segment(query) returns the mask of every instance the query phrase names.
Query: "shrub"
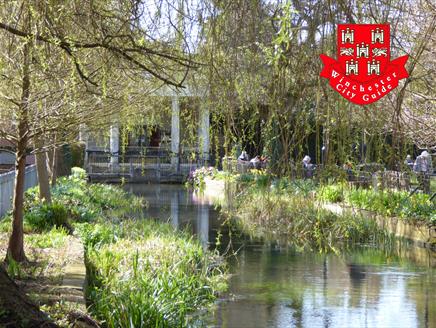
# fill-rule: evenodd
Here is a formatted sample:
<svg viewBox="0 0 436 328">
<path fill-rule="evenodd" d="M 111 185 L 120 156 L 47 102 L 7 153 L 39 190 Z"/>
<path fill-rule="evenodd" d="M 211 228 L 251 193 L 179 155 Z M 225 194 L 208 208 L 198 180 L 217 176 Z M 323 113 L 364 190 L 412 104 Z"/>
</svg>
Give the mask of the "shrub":
<svg viewBox="0 0 436 328">
<path fill-rule="evenodd" d="M 117 186 L 100 184 L 88 184 L 85 178 L 84 170 L 79 168 L 73 168 L 73 172 L 72 176 L 59 178 L 57 184 L 52 190 L 52 205 L 44 205 L 40 202 L 38 188 L 31 188 L 26 192 L 25 203 L 25 220 L 32 226 L 39 230 L 48 230 L 55 226 L 60 226 L 69 227 L 66 217 L 72 222 L 90 222 L 95 221 L 102 217 L 110 218 L 115 217 L 126 217 L 140 213 L 145 205 L 141 198 L 129 194 Z"/>
<path fill-rule="evenodd" d="M 87 223 L 83 223 L 79 224 L 76 224 L 75 227 L 76 232 L 80 237 L 86 248 L 98 248 L 102 245 L 111 243 L 115 242 L 118 238 L 118 231 L 116 227 L 111 224 L 103 224 L 95 223 L 91 224 Z"/>
<path fill-rule="evenodd" d="M 79 167 L 73 167 L 71 170 L 71 176 L 74 178 L 82 180 L 85 180 L 87 176 L 85 170 Z"/>
<path fill-rule="evenodd" d="M 211 177 L 213 178 L 217 172 L 218 172 L 216 168 L 212 167 L 201 167 L 201 168 L 194 170 L 196 171 L 191 171 L 188 177 L 187 184 L 190 185 L 195 188 L 199 188 L 200 189 L 204 187 L 205 179 L 207 177 Z"/>
<path fill-rule="evenodd" d="M 49 204 L 44 203 L 30 209 L 29 211 L 25 213 L 24 218 L 25 223 L 27 224 L 35 231 L 41 232 L 50 230 L 54 227 L 63 227 L 70 231 L 71 227 L 68 221 L 68 211 L 66 207 L 62 204 L 53 202 L 55 203 Z"/>
<path fill-rule="evenodd" d="M 416 220 L 426 220 L 431 224 L 435 224 L 436 211 L 436 207 L 435 203 L 430 201 L 429 196 L 425 194 L 418 194 L 410 195 L 404 191 L 391 191 L 387 190 L 381 191 L 376 191 L 369 189 L 353 188 L 345 192 L 345 200 L 351 205 L 361 208 L 374 211 L 387 216 L 398 216 L 405 219 Z"/>
</svg>

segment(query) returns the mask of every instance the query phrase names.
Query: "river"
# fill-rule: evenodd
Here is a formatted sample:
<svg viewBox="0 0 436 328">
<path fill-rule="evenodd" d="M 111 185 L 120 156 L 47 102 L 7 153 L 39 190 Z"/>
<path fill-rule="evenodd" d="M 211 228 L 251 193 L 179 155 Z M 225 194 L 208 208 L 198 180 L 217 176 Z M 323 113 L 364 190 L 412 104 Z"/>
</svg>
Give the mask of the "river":
<svg viewBox="0 0 436 328">
<path fill-rule="evenodd" d="M 232 241 L 232 250 L 238 250 L 236 256 L 228 256 L 231 275 L 229 289 L 218 301 L 213 311 L 205 316 L 202 326 L 217 328 L 226 328 L 339 327 L 370 327 L 391 328 L 436 327 L 436 272 L 434 266 L 434 254 L 424 252 L 419 261 L 411 260 L 406 245 L 387 249 L 381 246 L 357 245 L 350 250 L 335 253 L 300 252 L 290 248 L 279 248 L 271 244 L 252 241 L 248 238 L 240 237 Z M 166 221 L 180 229 L 188 229 L 199 238 L 204 247 L 214 247 L 219 231 L 226 231 L 219 216 L 219 210 L 203 198 L 187 190 L 182 185 L 130 184 L 126 189 L 145 198 L 149 205 L 145 215 Z M 228 238 L 223 237 L 220 249 L 227 248 Z"/>
</svg>

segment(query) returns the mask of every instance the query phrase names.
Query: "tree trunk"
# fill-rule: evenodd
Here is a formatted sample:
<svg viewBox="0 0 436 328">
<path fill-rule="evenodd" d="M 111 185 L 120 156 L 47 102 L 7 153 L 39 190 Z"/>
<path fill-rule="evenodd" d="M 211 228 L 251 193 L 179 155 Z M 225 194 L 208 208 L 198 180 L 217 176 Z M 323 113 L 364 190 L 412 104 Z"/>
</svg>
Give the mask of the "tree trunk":
<svg viewBox="0 0 436 328">
<path fill-rule="evenodd" d="M 37 306 L 32 303 L 24 293 L 23 294 L 15 283 L 7 274 L 4 268 L 0 264 L 0 310 L 0 327 L 26 327 L 33 328 L 40 327 L 53 328 L 58 326 L 49 319 L 45 313 L 41 312 Z"/>
<path fill-rule="evenodd" d="M 7 259 L 10 258 L 18 262 L 22 262 L 26 259 L 24 251 L 23 234 L 23 210 L 25 179 L 25 167 L 26 161 L 25 146 L 23 152 L 23 146 L 18 145 L 16 156 L 15 186 L 13 202 L 13 214 L 12 231 L 9 242 L 7 253 Z"/>
<path fill-rule="evenodd" d="M 54 186 L 56 185 L 58 172 L 57 173 L 58 167 L 58 150 L 56 146 L 54 146 L 52 154 L 52 167 L 51 171 L 52 173 L 51 182 L 52 186 Z"/>
<path fill-rule="evenodd" d="M 40 199 L 42 199 L 47 203 L 51 203 L 51 196 L 49 178 L 48 174 L 47 161 L 47 152 L 42 150 L 35 153 L 36 159 L 36 164 L 38 176 L 39 189 L 40 195 Z M 41 149 L 43 145 L 40 141 L 35 143 L 36 147 Z"/>
<path fill-rule="evenodd" d="M 19 106 L 17 115 L 18 125 L 18 141 L 16 147 L 16 155 L 15 188 L 13 200 L 13 213 L 12 232 L 9 241 L 7 253 L 7 259 L 11 258 L 17 262 L 21 262 L 25 260 L 24 246 L 23 241 L 23 210 L 25 179 L 26 151 L 28 144 L 29 123 L 28 125 L 28 113 L 30 97 L 30 79 L 31 53 L 31 44 L 32 40 L 27 40 L 23 48 L 23 65 L 22 92 L 21 101 Z M 27 28 L 30 29 L 30 9 L 27 15 Z"/>
</svg>

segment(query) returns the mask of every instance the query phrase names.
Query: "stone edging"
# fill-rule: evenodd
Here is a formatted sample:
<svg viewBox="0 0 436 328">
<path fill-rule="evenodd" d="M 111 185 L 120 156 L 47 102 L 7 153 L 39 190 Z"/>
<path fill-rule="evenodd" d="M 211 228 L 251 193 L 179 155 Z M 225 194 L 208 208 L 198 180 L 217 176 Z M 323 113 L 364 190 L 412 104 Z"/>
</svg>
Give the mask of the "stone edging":
<svg viewBox="0 0 436 328">
<path fill-rule="evenodd" d="M 61 291 L 61 298 L 68 302 L 75 302 L 81 311 L 86 313 L 86 303 L 84 291 L 86 280 L 86 269 L 84 261 L 84 246 L 78 238 L 74 236 L 69 236 L 69 245 L 66 256 L 69 261 L 64 270 L 62 283 L 60 287 Z"/>
<path fill-rule="evenodd" d="M 400 218 L 396 217 L 387 217 L 368 210 L 356 208 L 344 204 L 326 203 L 318 203 L 321 207 L 337 214 L 341 214 L 348 211 L 354 214 L 359 214 L 366 218 L 375 220 L 379 227 L 391 233 L 397 237 L 408 239 L 418 246 L 430 249 L 436 252 L 436 227 L 430 227 L 424 224 L 411 224 Z"/>
</svg>

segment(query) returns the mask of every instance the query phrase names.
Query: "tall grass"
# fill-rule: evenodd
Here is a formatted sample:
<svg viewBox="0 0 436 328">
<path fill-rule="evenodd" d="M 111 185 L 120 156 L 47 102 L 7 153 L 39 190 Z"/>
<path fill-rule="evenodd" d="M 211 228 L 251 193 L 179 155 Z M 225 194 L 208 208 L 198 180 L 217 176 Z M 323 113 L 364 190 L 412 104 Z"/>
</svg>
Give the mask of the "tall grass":
<svg viewBox="0 0 436 328">
<path fill-rule="evenodd" d="M 278 193 L 273 191 L 264 193 L 254 192 L 249 192 L 242 196 L 237 202 L 234 215 L 242 230 L 252 236 L 286 243 L 304 249 L 310 249 L 325 250 L 334 249 L 340 244 L 367 242 L 374 241 L 384 235 L 377 227 L 376 223 L 360 216 L 338 215 L 326 210 L 317 207 L 311 198 L 298 195 L 292 195 L 285 193 Z"/>
<path fill-rule="evenodd" d="M 171 226 L 150 221 L 128 221 L 118 225 L 109 226 L 97 225 L 82 225 L 80 233 L 87 247 L 87 259 L 91 282 L 87 294 L 92 304 L 90 310 L 98 318 L 104 321 L 107 327 L 185 327 L 190 321 L 194 312 L 209 305 L 215 300 L 217 293 L 225 288 L 224 266 L 220 261 L 220 256 L 204 249 L 196 240 L 184 233 L 175 231 Z"/>
</svg>

